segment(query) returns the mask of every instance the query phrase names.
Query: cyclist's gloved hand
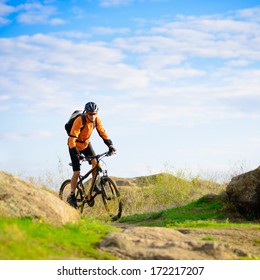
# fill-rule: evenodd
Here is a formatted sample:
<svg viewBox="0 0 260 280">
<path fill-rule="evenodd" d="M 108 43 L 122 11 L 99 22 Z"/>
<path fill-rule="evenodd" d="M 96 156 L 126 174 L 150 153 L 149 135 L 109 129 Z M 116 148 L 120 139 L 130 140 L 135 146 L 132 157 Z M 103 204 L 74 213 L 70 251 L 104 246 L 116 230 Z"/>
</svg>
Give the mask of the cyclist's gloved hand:
<svg viewBox="0 0 260 280">
<path fill-rule="evenodd" d="M 85 157 L 84 156 L 79 154 L 78 157 L 80 160 L 85 160 Z"/>
<path fill-rule="evenodd" d="M 108 139 L 107 139 L 103 141 L 105 142 L 104 143 L 108 146 L 109 150 L 109 154 L 111 155 L 115 153 L 116 151 L 116 150 L 113 145 L 112 140 Z"/>
<path fill-rule="evenodd" d="M 112 154 L 116 153 L 116 150 L 113 145 L 110 145 L 109 148 L 109 153 Z"/>
</svg>

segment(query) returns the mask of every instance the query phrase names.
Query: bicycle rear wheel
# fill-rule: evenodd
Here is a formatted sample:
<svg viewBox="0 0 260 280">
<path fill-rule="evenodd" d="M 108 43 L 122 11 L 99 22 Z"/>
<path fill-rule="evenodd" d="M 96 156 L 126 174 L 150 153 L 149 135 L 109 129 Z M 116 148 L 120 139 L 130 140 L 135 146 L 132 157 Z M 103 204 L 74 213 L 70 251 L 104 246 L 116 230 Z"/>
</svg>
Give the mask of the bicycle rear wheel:
<svg viewBox="0 0 260 280">
<path fill-rule="evenodd" d="M 101 191 L 102 199 L 106 210 L 113 221 L 117 220 L 121 217 L 122 213 L 122 206 L 123 208 L 122 202 L 120 198 L 120 194 L 113 180 L 108 177 L 103 177 L 101 180 L 101 187 L 102 185 Z"/>
<path fill-rule="evenodd" d="M 67 202 L 67 198 L 70 196 L 71 190 L 71 180 L 69 179 L 65 181 L 64 181 L 61 186 L 59 191 L 59 195 L 60 199 L 66 202 Z M 77 200 L 77 204 L 79 209 L 81 210 L 81 206 L 83 199 L 83 192 L 78 184 L 76 187 L 75 196 Z"/>
</svg>

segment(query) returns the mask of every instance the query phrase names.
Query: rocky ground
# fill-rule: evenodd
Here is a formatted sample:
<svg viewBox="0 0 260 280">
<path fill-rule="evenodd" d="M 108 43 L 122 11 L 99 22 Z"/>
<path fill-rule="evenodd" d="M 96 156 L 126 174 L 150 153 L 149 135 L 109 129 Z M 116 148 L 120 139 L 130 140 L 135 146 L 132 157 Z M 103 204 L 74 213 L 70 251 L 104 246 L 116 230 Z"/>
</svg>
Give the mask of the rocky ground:
<svg viewBox="0 0 260 280">
<path fill-rule="evenodd" d="M 108 251 L 116 255 L 121 259 L 184 259 L 188 260 L 211 259 L 228 259 L 255 258 L 260 255 L 260 232 L 259 228 L 251 226 L 247 227 L 238 227 L 207 229 L 180 229 L 176 230 L 172 229 L 155 227 L 138 227 L 130 225 L 118 224 L 117 226 L 124 228 L 121 232 L 111 233 L 104 239 L 100 246 L 102 250 Z"/>
<path fill-rule="evenodd" d="M 60 225 L 69 222 L 75 222 L 79 220 L 80 216 L 78 212 L 60 199 L 58 196 L 47 190 L 35 187 L 31 184 L 20 179 L 15 176 L 2 171 L 0 171 L 0 215 L 8 217 L 24 217 L 29 216 L 38 220 L 43 220 L 55 225 Z"/>
</svg>

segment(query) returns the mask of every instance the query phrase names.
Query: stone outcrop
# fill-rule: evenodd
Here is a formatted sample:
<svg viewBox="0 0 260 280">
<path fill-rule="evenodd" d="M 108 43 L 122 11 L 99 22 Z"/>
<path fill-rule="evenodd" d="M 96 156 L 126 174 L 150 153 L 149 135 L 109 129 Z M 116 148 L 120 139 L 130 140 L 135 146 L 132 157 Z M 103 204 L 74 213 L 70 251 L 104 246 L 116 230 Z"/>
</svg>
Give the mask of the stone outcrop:
<svg viewBox="0 0 260 280">
<path fill-rule="evenodd" d="M 33 185 L 5 172 L 0 171 L 0 215 L 7 217 L 26 217 L 28 216 L 38 220 L 42 220 L 54 225 L 61 225 L 70 222 L 74 222 L 78 221 L 80 217 L 78 212 L 61 200 L 55 195 L 49 191 L 39 188 L 34 187 Z"/>
<path fill-rule="evenodd" d="M 209 260 L 220 259 L 224 260 L 227 259 L 238 259 L 247 256 L 247 254 L 241 250 L 224 243 L 199 240 L 194 238 L 190 238 L 189 234 L 184 234 L 179 231 L 172 229 L 156 227 L 131 227 L 119 232 L 115 232 L 111 233 L 105 237 L 100 246 L 102 250 L 108 251 L 122 259 L 141 260 L 201 260 L 205 259 Z"/>
<path fill-rule="evenodd" d="M 260 216 L 260 166 L 256 169 L 248 172 L 234 177 L 228 185 L 226 191 L 229 199 L 236 207 L 239 213 L 248 217 L 252 217 L 259 218 Z"/>
</svg>

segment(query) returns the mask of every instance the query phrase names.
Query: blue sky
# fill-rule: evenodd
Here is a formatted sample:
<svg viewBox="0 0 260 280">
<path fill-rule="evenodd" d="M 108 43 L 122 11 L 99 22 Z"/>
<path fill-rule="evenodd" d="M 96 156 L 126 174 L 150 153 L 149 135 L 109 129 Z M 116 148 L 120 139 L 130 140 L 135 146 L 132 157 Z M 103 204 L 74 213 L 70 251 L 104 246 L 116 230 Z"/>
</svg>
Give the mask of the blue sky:
<svg viewBox="0 0 260 280">
<path fill-rule="evenodd" d="M 245 171 L 259 167 L 260 133 L 260 1 L 252 1 L 136 0 L 82 0 L 10 1 L 0 0 L 0 142 L 0 169 L 24 176 L 40 176 L 50 171 L 57 175 L 59 160 L 65 167 L 69 161 L 64 124 L 73 110 L 83 108 L 86 102 L 93 101 L 99 105 L 101 119 L 118 152 L 116 156 L 109 158 L 107 162 L 111 175 L 131 177 L 159 172 L 168 168 L 175 171 L 180 169 L 201 174 L 232 174 L 241 168 Z M 107 148 L 94 132 L 92 143 L 97 153 L 102 152 Z"/>
</svg>

